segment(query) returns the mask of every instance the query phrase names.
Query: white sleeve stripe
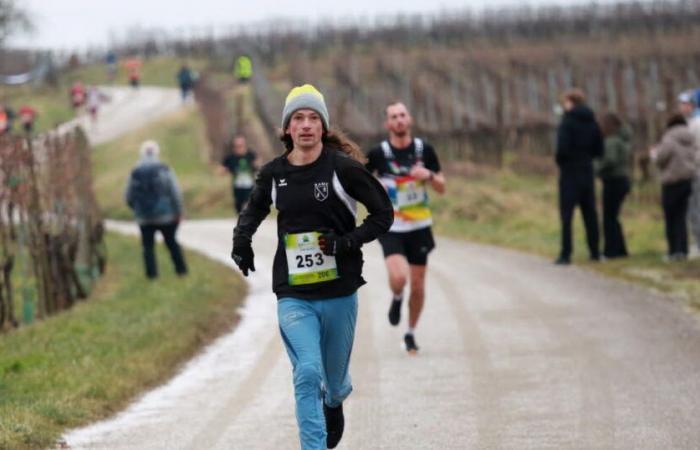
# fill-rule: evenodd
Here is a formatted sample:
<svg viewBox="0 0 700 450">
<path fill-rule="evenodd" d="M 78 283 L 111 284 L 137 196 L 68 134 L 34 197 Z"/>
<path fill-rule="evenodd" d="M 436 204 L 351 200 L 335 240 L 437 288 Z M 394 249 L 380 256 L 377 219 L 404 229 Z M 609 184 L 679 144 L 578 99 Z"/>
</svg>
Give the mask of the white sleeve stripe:
<svg viewBox="0 0 700 450">
<path fill-rule="evenodd" d="M 272 181 L 271 196 L 272 202 L 275 207 L 277 207 L 276 199 L 277 195 L 274 177 L 273 176 Z"/>
<path fill-rule="evenodd" d="M 334 190 L 340 199 L 345 205 L 353 216 L 355 218 L 357 213 L 356 208 L 356 200 L 350 197 L 344 189 L 338 177 L 336 172 L 334 170 L 332 181 L 332 183 Z"/>
</svg>

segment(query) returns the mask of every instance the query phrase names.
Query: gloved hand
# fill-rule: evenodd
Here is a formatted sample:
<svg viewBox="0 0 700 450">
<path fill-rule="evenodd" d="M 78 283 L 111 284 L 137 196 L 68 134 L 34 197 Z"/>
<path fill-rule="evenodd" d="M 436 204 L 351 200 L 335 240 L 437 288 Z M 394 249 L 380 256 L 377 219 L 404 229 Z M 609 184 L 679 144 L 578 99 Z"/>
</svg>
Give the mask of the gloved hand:
<svg viewBox="0 0 700 450">
<path fill-rule="evenodd" d="M 249 270 L 255 272 L 254 259 L 254 253 L 249 243 L 248 244 L 234 245 L 233 249 L 231 253 L 231 257 L 245 276 L 247 277 Z"/>
<path fill-rule="evenodd" d="M 318 239 L 319 245 L 322 251 L 326 255 L 341 255 L 349 252 L 356 248 L 353 242 L 347 236 L 339 236 L 333 232 L 329 232 L 321 235 Z"/>
</svg>

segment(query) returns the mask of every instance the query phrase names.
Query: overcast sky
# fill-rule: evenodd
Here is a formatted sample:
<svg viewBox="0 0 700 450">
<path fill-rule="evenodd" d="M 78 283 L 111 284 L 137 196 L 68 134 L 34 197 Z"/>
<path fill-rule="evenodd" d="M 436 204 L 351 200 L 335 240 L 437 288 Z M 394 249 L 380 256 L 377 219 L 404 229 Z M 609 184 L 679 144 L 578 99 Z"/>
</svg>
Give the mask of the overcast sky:
<svg viewBox="0 0 700 450">
<path fill-rule="evenodd" d="M 485 7 L 494 8 L 513 4 L 522 5 L 556 4 L 565 5 L 587 2 L 583 0 L 436 0 L 355 0 L 339 2 L 330 0 L 325 1 L 223 0 L 194 0 L 186 2 L 169 0 L 17 0 L 18 4 L 26 6 L 34 18 L 37 28 L 33 35 L 16 37 L 10 43 L 25 47 L 58 48 L 67 49 L 84 48 L 90 45 L 107 45 L 112 37 L 122 38 L 129 29 L 136 25 L 146 28 L 160 28 L 173 32 L 188 33 L 197 27 L 212 26 L 221 28 L 231 25 L 256 23 L 282 18 L 294 18 L 314 23 L 322 20 L 365 19 L 402 13 L 433 13 L 469 9 L 476 12 L 482 11 Z M 608 3 L 614 0 L 597 0 L 597 3 Z"/>
</svg>

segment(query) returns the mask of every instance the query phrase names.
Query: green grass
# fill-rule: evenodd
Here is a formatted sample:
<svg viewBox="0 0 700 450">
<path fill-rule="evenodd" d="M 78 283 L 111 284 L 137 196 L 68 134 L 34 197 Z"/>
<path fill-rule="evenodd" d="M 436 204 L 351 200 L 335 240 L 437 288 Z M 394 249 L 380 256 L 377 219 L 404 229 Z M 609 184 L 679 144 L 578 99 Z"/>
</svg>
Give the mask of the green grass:
<svg viewBox="0 0 700 450">
<path fill-rule="evenodd" d="M 100 282 L 92 298 L 57 316 L 0 336 L 0 449 L 37 449 L 50 447 L 63 431 L 107 416 L 124 407 L 136 394 L 165 380 L 204 344 L 230 327 L 236 319 L 236 310 L 245 294 L 244 282 L 227 268 L 196 254 L 186 253 L 190 274 L 183 278 L 176 277 L 163 246 L 159 244 L 158 257 L 161 276 L 156 282 L 149 282 L 143 277 L 138 239 L 108 234 L 109 271 Z"/>
<path fill-rule="evenodd" d="M 161 160 L 170 165 L 174 169 L 184 196 L 185 204 L 185 217 L 190 218 L 215 217 L 230 217 L 233 211 L 229 175 L 216 175 L 214 169 L 207 161 L 206 150 L 208 143 L 205 136 L 203 119 L 196 109 L 183 109 L 145 128 L 133 132 L 113 141 L 96 147 L 93 156 L 95 187 L 99 204 L 106 215 L 111 218 L 122 219 L 133 219 L 132 213 L 124 203 L 123 196 L 125 185 L 131 170 L 138 158 L 138 148 L 145 139 L 154 139 L 159 142 L 161 149 Z"/>
<path fill-rule="evenodd" d="M 560 241 L 560 228 L 557 205 L 556 179 L 552 176 L 518 174 L 508 169 L 490 171 L 467 177 L 454 176 L 448 178 L 447 194 L 443 196 L 432 195 L 431 200 L 434 210 L 436 231 L 444 235 L 512 248 L 541 255 L 553 260 L 558 253 Z M 700 308 L 700 259 L 681 263 L 666 263 L 663 259 L 666 249 L 662 211 L 658 200 L 659 186 L 653 182 L 635 184 L 624 205 L 621 217 L 630 254 L 629 259 L 590 263 L 580 213 L 578 209 L 574 218 L 574 263 L 604 274 L 643 284 L 685 298 L 693 307 Z"/>
</svg>

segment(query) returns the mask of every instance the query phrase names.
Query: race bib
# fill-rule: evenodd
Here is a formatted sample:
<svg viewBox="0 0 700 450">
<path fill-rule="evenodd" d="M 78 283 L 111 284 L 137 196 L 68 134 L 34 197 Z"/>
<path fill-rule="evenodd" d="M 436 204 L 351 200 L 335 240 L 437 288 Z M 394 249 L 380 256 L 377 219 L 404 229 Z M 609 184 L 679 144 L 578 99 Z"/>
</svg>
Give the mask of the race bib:
<svg viewBox="0 0 700 450">
<path fill-rule="evenodd" d="M 408 176 L 399 176 L 392 178 L 388 178 L 384 180 L 384 184 L 387 188 L 387 192 L 392 202 L 394 210 L 394 225 L 401 224 L 411 224 L 424 223 L 430 220 L 432 216 L 430 211 L 427 193 L 424 183 L 419 181 L 412 177 Z"/>
<path fill-rule="evenodd" d="M 252 174 L 246 171 L 247 172 L 239 172 L 235 177 L 234 182 L 234 186 L 238 188 L 252 188 L 254 184 L 254 180 Z"/>
<path fill-rule="evenodd" d="M 396 205 L 399 210 L 409 209 L 418 205 L 422 205 L 426 204 L 426 193 L 424 185 L 412 177 L 402 177 L 396 179 Z"/>
<path fill-rule="evenodd" d="M 288 281 L 290 286 L 304 285 L 311 284 L 333 280 L 339 278 L 335 257 L 323 254 L 318 243 L 318 238 L 321 234 L 317 232 L 308 232 L 304 233 L 285 234 L 285 244 L 288 269 Z"/>
</svg>

